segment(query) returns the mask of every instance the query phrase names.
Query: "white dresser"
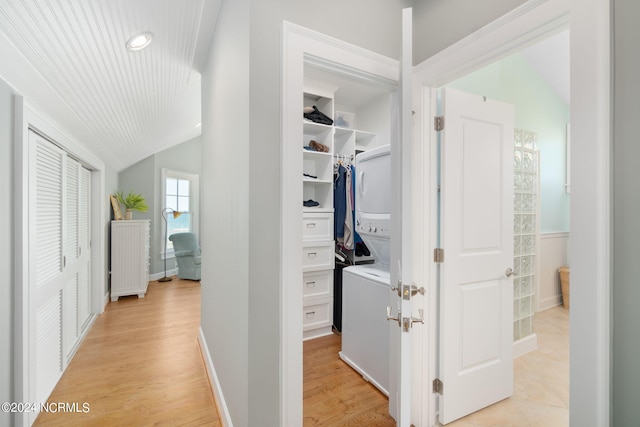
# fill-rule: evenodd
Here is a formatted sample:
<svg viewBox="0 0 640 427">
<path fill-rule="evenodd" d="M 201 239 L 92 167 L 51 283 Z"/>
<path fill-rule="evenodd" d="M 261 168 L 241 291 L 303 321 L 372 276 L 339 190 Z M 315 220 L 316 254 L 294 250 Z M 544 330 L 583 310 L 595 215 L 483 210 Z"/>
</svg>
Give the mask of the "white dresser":
<svg viewBox="0 0 640 427">
<path fill-rule="evenodd" d="M 150 220 L 121 220 L 111 222 L 111 301 L 117 301 L 119 296 L 136 295 L 140 298 L 144 298 L 148 286 L 149 270 L 149 254 Z"/>
</svg>

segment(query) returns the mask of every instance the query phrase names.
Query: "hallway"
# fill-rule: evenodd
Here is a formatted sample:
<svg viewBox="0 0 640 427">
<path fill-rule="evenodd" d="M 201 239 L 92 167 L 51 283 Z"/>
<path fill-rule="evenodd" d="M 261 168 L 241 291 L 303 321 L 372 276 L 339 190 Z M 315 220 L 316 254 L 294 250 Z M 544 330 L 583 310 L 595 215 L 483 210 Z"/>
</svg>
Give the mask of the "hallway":
<svg viewBox="0 0 640 427">
<path fill-rule="evenodd" d="M 175 279 L 168 283 L 150 282 L 145 299 L 139 299 L 135 296 L 122 297 L 116 302 L 110 302 L 95 323 L 50 397 L 49 402 L 77 403 L 80 410 L 76 412 L 42 413 L 34 425 L 59 426 L 75 426 L 98 425 L 109 426 L 164 425 L 221 426 L 201 355 L 197 337 L 200 320 L 200 282 Z M 90 409 L 86 412 L 81 412 L 85 401 Z"/>
<path fill-rule="evenodd" d="M 122 297 L 115 303 L 109 303 L 104 313 L 99 317 L 51 396 L 49 402 L 77 403 L 81 411 L 85 402 L 89 404 L 89 412 L 42 413 L 34 425 L 59 426 L 101 425 L 105 426 L 164 425 L 221 426 L 198 345 L 197 337 L 200 314 L 200 282 L 175 280 L 164 284 L 151 281 L 146 298 Z M 538 336 L 539 349 L 515 360 L 515 396 L 455 422 L 450 426 L 495 426 L 499 425 L 568 427 L 568 309 L 555 307 L 535 315 L 535 329 Z M 394 425 L 386 413 L 387 399 L 336 357 L 340 344 L 338 335 L 305 342 L 305 425 L 362 425 Z"/>
</svg>

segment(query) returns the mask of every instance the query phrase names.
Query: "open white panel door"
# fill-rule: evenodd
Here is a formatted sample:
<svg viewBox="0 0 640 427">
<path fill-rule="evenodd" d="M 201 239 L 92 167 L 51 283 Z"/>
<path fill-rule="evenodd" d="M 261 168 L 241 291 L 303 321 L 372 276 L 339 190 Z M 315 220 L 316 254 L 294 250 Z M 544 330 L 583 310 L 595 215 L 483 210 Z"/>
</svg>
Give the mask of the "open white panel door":
<svg viewBox="0 0 640 427">
<path fill-rule="evenodd" d="M 444 251 L 440 280 L 440 345 L 439 368 L 442 395 L 439 400 L 439 420 L 445 424 L 513 395 L 513 287 L 512 283 L 513 243 L 513 159 L 514 109 L 511 105 L 446 88 L 442 95 L 442 111 L 444 115 L 444 127 L 441 134 L 441 246 Z"/>
<path fill-rule="evenodd" d="M 391 146 L 392 203 L 391 216 L 391 293 L 387 316 L 392 324 L 390 330 L 390 377 L 389 406 L 390 414 L 395 418 L 397 427 L 407 427 L 411 426 L 411 338 L 410 333 L 415 322 L 420 322 L 420 316 L 416 317 L 412 315 L 411 302 L 411 229 L 411 136 L 412 120 L 411 105 L 412 77 L 412 8 L 402 10 L 402 48 L 400 90 L 399 109 L 399 114 L 395 114 L 393 118 L 396 138 L 392 137 Z"/>
</svg>

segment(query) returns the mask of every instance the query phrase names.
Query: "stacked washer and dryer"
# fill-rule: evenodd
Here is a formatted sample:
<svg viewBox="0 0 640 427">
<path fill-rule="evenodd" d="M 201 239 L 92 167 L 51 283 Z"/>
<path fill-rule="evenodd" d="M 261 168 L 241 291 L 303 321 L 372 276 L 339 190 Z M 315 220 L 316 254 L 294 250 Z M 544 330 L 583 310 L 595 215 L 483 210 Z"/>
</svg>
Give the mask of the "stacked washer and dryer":
<svg viewBox="0 0 640 427">
<path fill-rule="evenodd" d="M 389 387 L 389 323 L 386 317 L 386 308 L 389 303 L 390 284 L 391 170 L 390 144 L 361 153 L 356 156 L 356 199 L 355 203 L 356 229 L 370 251 L 375 263 L 354 266 L 343 269 L 342 288 L 342 349 L 340 357 L 387 396 Z"/>
</svg>

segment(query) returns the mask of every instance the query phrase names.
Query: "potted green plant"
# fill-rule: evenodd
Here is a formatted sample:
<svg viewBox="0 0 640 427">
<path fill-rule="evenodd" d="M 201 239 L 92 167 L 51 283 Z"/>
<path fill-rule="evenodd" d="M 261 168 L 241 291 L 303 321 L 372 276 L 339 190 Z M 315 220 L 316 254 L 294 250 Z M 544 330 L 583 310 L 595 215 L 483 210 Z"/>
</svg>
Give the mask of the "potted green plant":
<svg viewBox="0 0 640 427">
<path fill-rule="evenodd" d="M 121 204 L 125 207 L 125 213 L 124 220 L 132 220 L 132 211 L 134 210 L 142 212 L 146 212 L 148 208 L 145 199 L 143 195 L 138 193 L 130 192 L 125 196 L 122 191 L 116 193 L 116 197 Z"/>
</svg>

